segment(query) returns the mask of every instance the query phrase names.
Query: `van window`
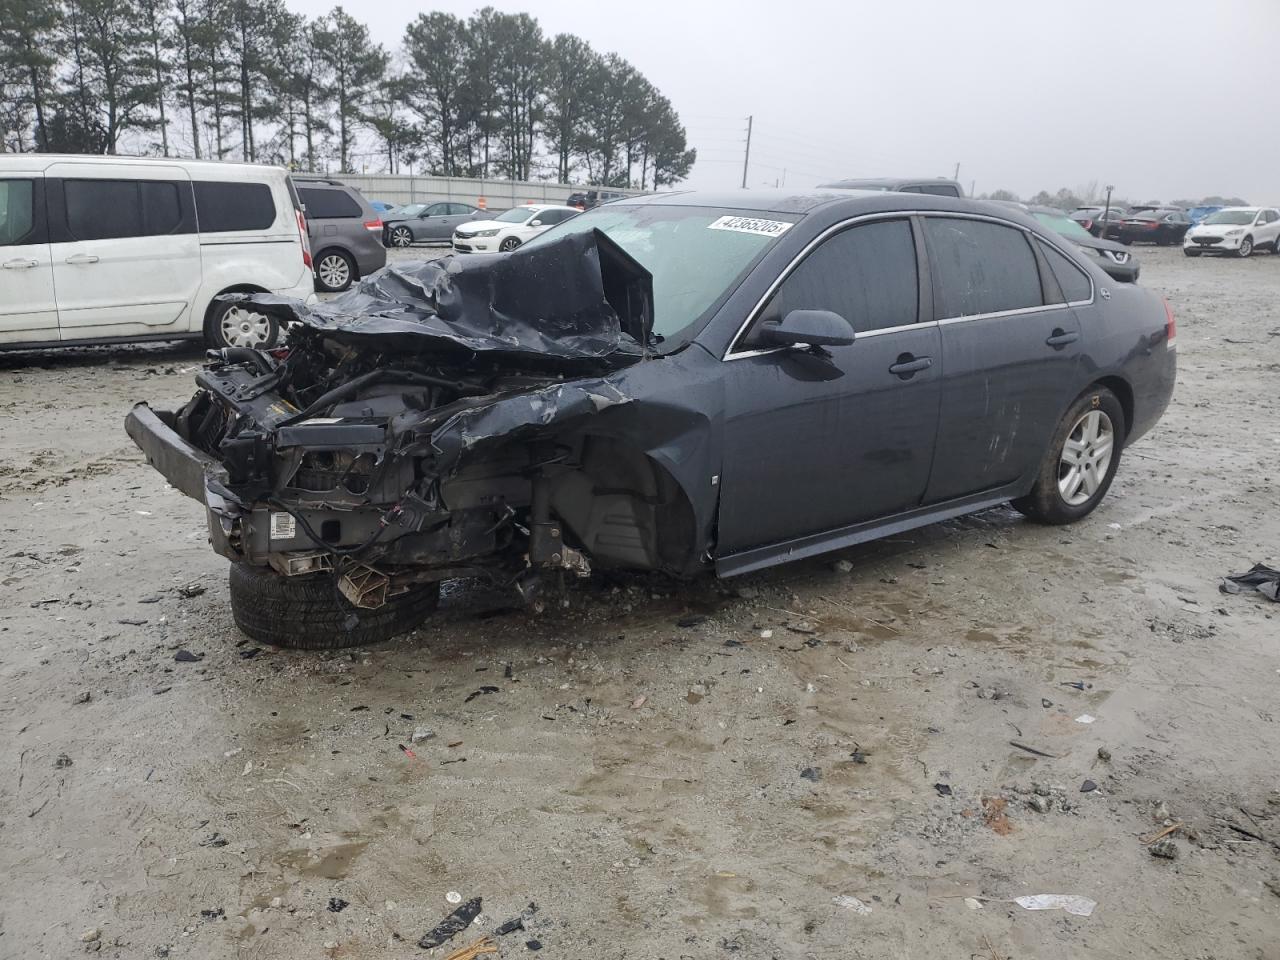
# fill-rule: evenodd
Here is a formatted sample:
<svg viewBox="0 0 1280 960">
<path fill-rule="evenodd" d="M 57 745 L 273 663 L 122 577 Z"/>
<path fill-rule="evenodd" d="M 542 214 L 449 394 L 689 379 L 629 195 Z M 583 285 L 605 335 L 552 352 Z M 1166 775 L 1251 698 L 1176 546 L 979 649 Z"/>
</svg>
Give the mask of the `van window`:
<svg viewBox="0 0 1280 960">
<path fill-rule="evenodd" d="M 153 181 L 142 181 L 140 185 L 144 224 L 147 235 L 166 235 L 175 232 L 178 228 L 182 219 L 181 205 L 179 199 L 179 184 L 173 182 Z"/>
<path fill-rule="evenodd" d="M 936 308 L 940 319 L 953 318 L 1042 306 L 1044 302 L 1036 259 L 1022 230 L 990 222 L 957 218 L 926 217 L 925 224 L 934 276 Z"/>
<path fill-rule="evenodd" d="M 854 226 L 829 238 L 803 260 L 778 289 L 761 315 L 761 319 L 783 319 L 791 310 L 808 309 L 833 311 L 849 321 L 858 333 L 913 324 L 918 320 L 918 280 L 916 252 L 910 225 L 906 220 L 889 220 Z"/>
<path fill-rule="evenodd" d="M 1065 296 L 1067 302 L 1089 301 L 1092 295 L 1092 284 L 1088 277 L 1080 268 L 1052 246 L 1041 242 L 1041 248 L 1047 260 L 1053 275 Z"/>
<path fill-rule="evenodd" d="M 319 189 L 299 186 L 299 193 L 306 208 L 306 216 L 311 219 L 360 218 L 363 213 L 358 203 L 344 191 L 333 189 Z"/>
<path fill-rule="evenodd" d="M 924 184 L 915 188 L 917 192 L 924 194 L 933 195 L 955 197 L 959 197 L 959 193 L 955 186 L 950 184 Z"/>
<path fill-rule="evenodd" d="M 73 238 L 82 241 L 105 239 L 140 237 L 145 235 L 137 180 L 64 180 L 67 225 Z"/>
<path fill-rule="evenodd" d="M 0 181 L 0 246 L 20 245 L 34 232 L 34 181 L 13 179 Z"/>
<path fill-rule="evenodd" d="M 276 220 L 276 211 L 270 186 L 264 183 L 243 183 L 195 181 L 194 188 L 199 229 L 203 233 L 260 230 L 270 227 Z"/>
</svg>

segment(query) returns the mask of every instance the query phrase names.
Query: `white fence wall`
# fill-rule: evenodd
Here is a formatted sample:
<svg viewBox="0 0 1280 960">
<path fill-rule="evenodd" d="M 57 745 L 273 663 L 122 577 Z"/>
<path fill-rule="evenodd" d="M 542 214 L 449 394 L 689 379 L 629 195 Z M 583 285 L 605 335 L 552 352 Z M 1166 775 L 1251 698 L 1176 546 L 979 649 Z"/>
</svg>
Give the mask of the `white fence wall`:
<svg viewBox="0 0 1280 960">
<path fill-rule="evenodd" d="M 400 204 L 454 200 L 479 205 L 482 197 L 486 208 L 500 210 L 529 203 L 564 203 L 571 193 L 593 188 L 584 186 L 553 183 L 385 174 L 334 174 L 330 177 L 360 190 L 366 198 Z M 632 195 L 643 191 L 606 188 L 612 191 Z"/>
</svg>

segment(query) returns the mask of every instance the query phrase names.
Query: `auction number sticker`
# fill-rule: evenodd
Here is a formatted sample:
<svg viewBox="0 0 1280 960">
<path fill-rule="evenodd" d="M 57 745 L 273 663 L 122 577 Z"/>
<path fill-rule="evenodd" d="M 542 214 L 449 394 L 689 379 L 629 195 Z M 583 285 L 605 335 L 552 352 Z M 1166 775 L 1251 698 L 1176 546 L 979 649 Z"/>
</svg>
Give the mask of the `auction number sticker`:
<svg viewBox="0 0 1280 960">
<path fill-rule="evenodd" d="M 770 237 L 779 237 L 791 228 L 793 224 L 786 222 L 739 216 L 723 216 L 708 225 L 710 229 L 723 230 L 746 233 Z"/>
</svg>

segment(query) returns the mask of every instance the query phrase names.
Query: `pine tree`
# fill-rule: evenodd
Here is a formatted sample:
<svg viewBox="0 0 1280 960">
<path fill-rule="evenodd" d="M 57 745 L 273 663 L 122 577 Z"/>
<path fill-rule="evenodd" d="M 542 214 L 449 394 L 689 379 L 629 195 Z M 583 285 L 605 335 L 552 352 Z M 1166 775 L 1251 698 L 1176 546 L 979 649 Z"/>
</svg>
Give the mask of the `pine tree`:
<svg viewBox="0 0 1280 960">
<path fill-rule="evenodd" d="M 339 131 L 339 159 L 341 171 L 349 171 L 351 149 L 357 128 L 366 122 L 369 100 L 388 64 L 388 58 L 382 47 L 371 41 L 368 29 L 338 6 L 328 15 L 327 23 L 317 37 L 321 57 L 332 72 L 334 101 Z"/>
<path fill-rule="evenodd" d="M 54 97 L 54 70 L 61 52 L 61 6 L 57 0 L 0 0 L 0 80 L 5 89 L 4 99 L 19 146 L 23 143 L 28 109 L 34 116 L 35 124 L 33 140 L 36 151 L 49 150 L 48 124 Z"/>
</svg>

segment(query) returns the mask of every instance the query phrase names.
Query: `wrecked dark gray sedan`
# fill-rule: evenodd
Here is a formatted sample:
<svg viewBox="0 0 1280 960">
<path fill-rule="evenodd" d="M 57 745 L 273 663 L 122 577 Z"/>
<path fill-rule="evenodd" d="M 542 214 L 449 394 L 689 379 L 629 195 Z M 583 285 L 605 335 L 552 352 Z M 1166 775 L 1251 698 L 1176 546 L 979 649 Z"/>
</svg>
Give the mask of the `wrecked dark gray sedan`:
<svg viewBox="0 0 1280 960">
<path fill-rule="evenodd" d="M 1066 523 L 1088 515 L 1106 495 L 1125 446 L 1155 425 L 1170 400 L 1175 378 L 1174 322 L 1166 304 L 1144 288 L 1115 282 L 1063 239 L 1018 211 L 924 194 L 821 192 L 811 193 L 669 194 L 622 200 L 581 215 L 506 256 L 458 256 L 385 268 L 335 300 L 315 306 L 252 294 L 253 307 L 288 323 L 290 335 L 280 349 L 212 352 L 191 401 L 175 412 L 136 405 L 126 420 L 129 434 L 168 481 L 205 505 L 213 548 L 231 560 L 231 599 L 238 626 L 255 639 L 287 646 L 324 647 L 373 642 L 412 627 L 432 610 L 444 578 L 484 578 L 534 596 L 599 567 L 727 577 L 1008 502 L 1041 523 Z"/>
</svg>

